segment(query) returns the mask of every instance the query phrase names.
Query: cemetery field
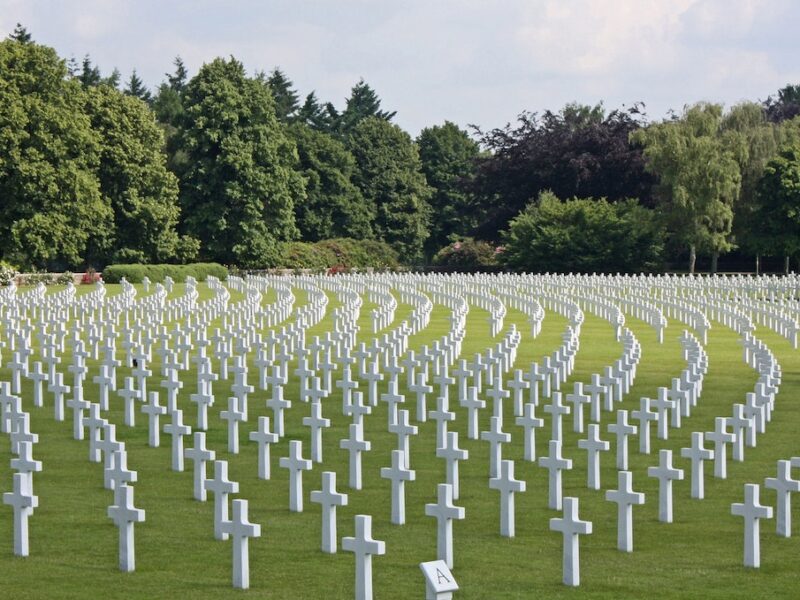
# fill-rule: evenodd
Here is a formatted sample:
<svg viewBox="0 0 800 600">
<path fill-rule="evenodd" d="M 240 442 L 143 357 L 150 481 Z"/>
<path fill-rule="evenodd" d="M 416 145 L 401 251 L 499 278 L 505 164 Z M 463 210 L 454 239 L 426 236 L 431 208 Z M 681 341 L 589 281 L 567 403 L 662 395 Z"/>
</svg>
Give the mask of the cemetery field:
<svg viewBox="0 0 800 600">
<path fill-rule="evenodd" d="M 236 592 L 253 598 L 353 598 L 355 557 L 341 548 L 341 537 L 353 535 L 355 514 L 372 515 L 372 537 L 386 543 L 386 555 L 372 557 L 375 598 L 424 598 L 426 586 L 418 563 L 437 559 L 437 521 L 426 514 L 426 504 L 437 502 L 437 485 L 445 481 L 445 461 L 436 456 L 436 422 L 417 422 L 417 395 L 406 388 L 406 374 L 399 374 L 399 390 L 418 433 L 410 438 L 409 467 L 416 475 L 405 483 L 405 525 L 391 524 L 391 482 L 380 475 L 397 446 L 397 436 L 387 431 L 389 404 L 380 401 L 364 419 L 363 436 L 372 446 L 362 457 L 362 490 L 349 489 L 349 454 L 339 443 L 348 436 L 351 417 L 343 415 L 341 388 L 319 400 L 331 426 L 322 431 L 322 462 L 303 474 L 303 512 L 289 511 L 289 473 L 278 460 L 289 455 L 289 441 L 302 440 L 303 458 L 310 458 L 311 432 L 302 420 L 310 415 L 310 403 L 301 402 L 296 357 L 291 357 L 283 396 L 293 404 L 285 413 L 285 436 L 271 446 L 271 477 L 259 479 L 256 444 L 248 439 L 260 415 L 275 418 L 265 403 L 272 391 L 260 389 L 254 351 L 248 354 L 248 419 L 239 424 L 239 453 L 228 453 L 228 423 L 220 417 L 232 395 L 233 374 L 212 383 L 215 401 L 208 413 L 207 447 L 228 463 L 228 477 L 240 487 L 231 497 L 249 499 L 249 521 L 261 524 L 261 537 L 249 539 L 250 590 L 231 589 L 232 542 L 214 539 L 214 499 L 201 502 L 193 498 L 193 466 L 188 459 L 183 473 L 171 469 L 171 436 L 162 431 L 159 448 L 148 446 L 148 417 L 137 408 L 135 427 L 125 426 L 123 400 L 113 391 L 105 418 L 116 425 L 116 438 L 125 443 L 128 467 L 138 473 L 133 503 L 147 514 L 135 527 L 135 572 L 119 571 L 118 530 L 106 513 L 115 493 L 104 487 L 103 463 L 89 462 L 89 441 L 73 440 L 73 412 L 66 407 L 64 421 L 55 421 L 53 393 L 43 392 L 44 407 L 33 406 L 33 381 L 22 377 L 21 407 L 30 413 L 30 430 L 39 436 L 32 455 L 43 464 L 33 481 L 38 504 L 29 521 L 30 557 L 14 556 L 12 507 L 0 505 L 0 598 L 224 598 Z M 774 354 L 783 371 L 772 420 L 740 462 L 728 459 L 727 479 L 714 478 L 712 460 L 705 463 L 705 500 L 690 498 L 690 463 L 679 451 L 690 446 L 691 432 L 708 432 L 754 389 L 760 374 L 744 362 L 740 334 L 714 320 L 704 345 L 709 361 L 699 400 L 680 428 L 670 427 L 667 440 L 659 439 L 653 424 L 650 454 L 639 453 L 638 435 L 629 438 L 629 469 L 633 475 L 633 489 L 646 495 L 645 505 L 633 507 L 633 553 L 617 551 L 617 505 L 605 499 L 605 491 L 618 488 L 612 413 L 602 410 L 600 436 L 611 448 L 600 456 L 600 490 L 587 489 L 587 452 L 577 445 L 587 434 L 573 432 L 573 414 L 563 417 L 562 455 L 574 463 L 563 475 L 563 496 L 579 498 L 580 519 L 592 522 L 592 534 L 580 536 L 580 586 L 574 589 L 562 583 L 562 535 L 549 529 L 549 520 L 563 513 L 548 508 L 548 470 L 524 458 L 522 428 L 515 424 L 511 399 L 505 401 L 503 430 L 512 435 L 501 456 L 514 461 L 516 478 L 525 482 L 526 490 L 515 495 L 516 537 L 500 536 L 500 493 L 489 487 L 489 443 L 468 438 L 466 409 L 459 404 L 456 384 L 449 387 L 449 408 L 456 416 L 448 425 L 470 457 L 460 462 L 460 497 L 453 503 L 465 509 L 465 519 L 453 522 L 453 574 L 460 587 L 454 598 L 493 599 L 505 598 L 788 597 L 797 589 L 800 537 L 777 537 L 774 519 L 761 521 L 761 566 L 757 569 L 743 567 L 743 518 L 731 515 L 731 503 L 744 501 L 744 483 L 761 483 L 761 503 L 776 507 L 776 493 L 763 487 L 765 477 L 776 477 L 776 461 L 800 455 L 800 352 L 775 332 L 760 325 L 754 333 Z M 512 368 L 524 371 L 561 347 L 569 321 L 562 313 L 546 308 L 539 335 L 533 338 L 528 315 L 508 305 L 502 329 L 494 338 L 489 329 L 490 312 L 470 302 L 460 357 L 469 360 L 501 341 L 513 325 L 521 335 Z M 642 346 L 634 384 L 615 409 L 638 410 L 641 397 L 657 398 L 658 387 L 668 387 L 687 365 L 679 338 L 688 325 L 671 318 L 661 344 L 652 326 L 626 313 L 625 324 Z M 573 370 L 560 389 L 565 395 L 622 356 L 624 349 L 608 320 L 585 308 Z M 335 471 L 337 491 L 348 494 L 348 504 L 338 508 L 338 553 L 321 553 L 321 508 L 308 497 L 321 486 L 322 471 Z M 659 522 L 659 483 L 647 474 L 664 448 L 673 450 L 673 465 L 684 470 L 684 480 L 674 482 L 674 523 Z M 356 341 L 367 343 L 395 329 L 416 310 L 393 290 L 398 303 L 393 321 L 375 335 L 370 314 L 381 306 L 363 293 Z M 418 351 L 447 335 L 451 328 L 451 307 L 434 301 L 429 325 L 407 339 L 407 348 Z M 185 423 L 195 428 L 197 407 L 189 397 L 199 392 L 196 362 L 178 373 L 183 386 L 176 397 Z M 207 327 L 208 337 L 234 331 L 236 307 L 247 298 L 239 286 L 229 286 L 228 306 Z M 305 345 L 333 330 L 341 296 L 323 287 L 328 302 L 322 318 L 307 328 Z M 0 302 L 1 381 L 12 381 L 8 313 Z M 545 422 L 536 432 L 536 458 L 547 456 L 552 417 L 542 409 L 551 401 L 541 396 L 536 415 Z M 9 435 L 0 435 L 0 492 L 11 491 L 12 474 Z M 101 391 L 91 378 L 100 372 L 102 358 L 89 356 L 83 399 L 99 403 Z M 158 355 L 153 352 L 147 388 L 166 397 Z M 478 431 L 488 431 L 493 408 L 485 384 Z M 67 343 L 57 368 L 70 386 L 73 356 Z M 116 385 L 132 376 L 118 339 Z M 308 289 L 293 287 L 295 310 L 316 301 Z M 279 299 L 274 287 L 267 287 L 258 303 L 266 307 Z M 216 291 L 200 282 L 197 302 L 210 302 Z M 31 334 L 32 362 L 41 360 L 40 340 Z M 107 300 L 124 292 L 121 285 L 105 285 Z M 178 283 L 166 298 L 181 299 L 187 288 Z M 438 392 L 427 395 L 428 410 L 436 409 Z M 137 301 L 154 294 L 136 285 Z M 208 348 L 214 373 L 220 374 L 219 361 Z M 76 300 L 95 289 L 80 285 Z M 86 321 L 75 330 L 87 340 Z M 386 378 L 378 391 L 387 392 Z"/>
</svg>

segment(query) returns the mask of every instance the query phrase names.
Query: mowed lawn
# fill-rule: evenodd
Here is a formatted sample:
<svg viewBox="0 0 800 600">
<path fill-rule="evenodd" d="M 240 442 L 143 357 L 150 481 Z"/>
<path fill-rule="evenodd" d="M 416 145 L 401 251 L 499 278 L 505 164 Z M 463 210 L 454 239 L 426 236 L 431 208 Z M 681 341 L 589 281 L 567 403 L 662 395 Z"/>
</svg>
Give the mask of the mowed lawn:
<svg viewBox="0 0 800 600">
<path fill-rule="evenodd" d="M 236 594 L 261 598 L 351 598 L 354 594 L 354 555 L 343 551 L 331 556 L 320 551 L 320 506 L 309 501 L 325 470 L 336 471 L 338 491 L 349 493 L 349 504 L 338 509 L 339 538 L 353 534 L 355 514 L 371 514 L 374 538 L 386 541 L 386 555 L 373 558 L 375 598 L 422 598 L 426 592 L 419 562 L 436 559 L 436 520 L 425 515 L 425 504 L 436 500 L 436 486 L 445 480 L 444 461 L 435 457 L 435 422 L 419 424 L 419 434 L 411 439 L 411 465 L 417 480 L 406 483 L 406 526 L 390 524 L 390 481 L 380 477 L 380 468 L 388 465 L 397 437 L 387 432 L 387 406 L 381 402 L 366 419 L 364 436 L 373 446 L 363 459 L 363 490 L 348 489 L 348 453 L 338 448 L 351 420 L 342 415 L 339 389 L 323 401 L 323 415 L 333 422 L 323 433 L 323 462 L 304 474 L 305 512 L 288 511 L 288 472 L 277 465 L 292 439 L 302 440 L 304 457 L 310 457 L 309 430 L 300 423 L 310 407 L 297 399 L 298 384 L 293 375 L 284 395 L 294 404 L 286 416 L 287 436 L 272 448 L 272 479 L 258 480 L 256 445 L 247 439 L 260 415 L 273 416 L 264 405 L 269 393 L 257 389 L 249 398 L 249 421 L 240 426 L 240 454 L 227 453 L 227 423 L 218 416 L 225 409 L 233 380 L 214 382 L 215 403 L 209 414 L 208 446 L 229 463 L 229 477 L 240 484 L 239 497 L 250 499 L 250 520 L 262 525 L 262 537 L 250 540 L 250 591 L 231 589 L 231 543 L 213 539 L 213 500 L 204 503 L 193 500 L 191 461 L 183 473 L 171 471 L 170 437 L 162 433 L 160 449 L 147 447 L 147 416 L 139 412 L 135 429 L 123 425 L 122 400 L 114 394 L 107 418 L 117 424 L 117 438 L 126 442 L 129 467 L 138 471 L 134 504 L 146 511 L 146 522 L 136 526 L 136 572 L 122 574 L 118 569 L 118 531 L 106 514 L 114 494 L 103 487 L 103 465 L 88 461 L 88 442 L 72 440 L 72 412 L 67 408 L 65 422 L 54 422 L 52 394 L 46 393 L 45 408 L 33 408 L 30 381 L 23 384 L 23 407 L 31 413 L 31 430 L 40 436 L 33 456 L 43 462 L 43 471 L 33 477 L 39 505 L 30 520 L 30 558 L 16 558 L 12 552 L 12 510 L 0 505 L 0 598 L 223 598 Z M 458 404 L 454 385 L 450 394 L 460 446 L 469 451 L 469 460 L 460 464 L 461 497 L 455 504 L 465 507 L 467 519 L 454 523 L 454 574 L 461 588 L 455 598 L 494 599 L 499 598 L 790 597 L 797 591 L 800 537 L 777 538 L 774 521 L 762 521 L 762 567 L 757 570 L 743 568 L 743 520 L 730 514 L 730 503 L 743 500 L 743 484 L 775 476 L 777 459 L 800 455 L 800 356 L 784 339 L 763 328 L 755 333 L 774 351 L 784 371 L 775 416 L 755 448 L 746 448 L 745 463 L 728 462 L 728 480 L 714 480 L 711 462 L 706 464 L 706 500 L 691 500 L 689 461 L 678 456 L 693 431 L 710 431 L 715 416 L 730 416 L 732 404 L 742 403 L 758 377 L 743 361 L 736 333 L 714 322 L 706 348 L 710 365 L 699 404 L 680 430 L 670 430 L 669 441 L 658 440 L 653 426 L 651 455 L 638 454 L 638 438 L 629 439 L 634 490 L 646 493 L 646 505 L 634 508 L 634 553 L 616 551 L 617 506 L 586 486 L 586 452 L 578 448 L 570 417 L 564 418 L 564 456 L 573 460 L 573 470 L 564 474 L 564 495 L 580 498 L 580 517 L 593 523 L 594 533 L 581 538 L 581 586 L 575 590 L 562 585 L 562 537 L 549 529 L 549 519 L 560 514 L 547 508 L 547 470 L 523 460 L 522 429 L 514 425 L 510 402 L 506 403 L 504 430 L 513 435 L 502 456 L 516 460 L 516 478 L 526 480 L 527 491 L 516 495 L 516 537 L 510 540 L 499 535 L 499 493 L 488 486 L 489 443 L 466 439 L 466 416 Z M 671 320 L 662 346 L 650 326 L 629 317 L 628 324 L 644 348 L 636 382 L 622 408 L 637 409 L 640 396 L 655 397 L 658 386 L 668 386 L 685 366 L 678 339 L 685 325 Z M 559 347 L 567 320 L 548 310 L 541 334 L 533 340 L 524 315 L 509 309 L 503 334 L 490 338 L 486 312 L 471 305 L 462 356 L 467 359 L 497 342 L 513 323 L 523 333 L 515 367 L 524 369 Z M 564 391 L 621 357 L 622 347 L 607 322 L 587 312 L 574 372 Z M 647 467 L 657 464 L 659 448 L 674 449 L 673 465 L 686 469 L 684 481 L 674 483 L 674 524 L 658 522 L 658 481 L 646 476 Z M 603 490 L 617 487 L 614 437 L 606 431 L 614 416 L 604 411 L 600 437 L 611 442 L 611 450 L 601 457 Z M 415 350 L 448 332 L 449 309 L 435 304 L 430 326 L 410 341 Z M 196 386 L 196 373 L 183 371 L 179 404 L 187 424 L 196 424 L 196 406 L 188 401 Z M 6 436 L 0 442 L 0 491 L 11 490 L 10 446 Z M 541 404 L 536 413 L 546 424 L 537 433 L 537 454 L 546 455 L 551 423 Z M 97 401 L 97 361 L 89 361 L 90 371 L 83 389 L 87 400 Z M 330 329 L 336 297 L 332 294 L 325 319 L 308 331 L 308 341 Z M 369 314 L 373 306 L 366 298 L 361 313 L 359 341 L 372 339 Z M 409 316 L 412 307 L 400 304 L 392 328 Z M 159 391 L 160 371 L 154 363 L 148 389 Z M 762 488 L 762 502 L 775 506 L 775 492 Z M 257 385 L 257 369 L 250 354 L 249 384 Z M 481 415 L 481 430 L 488 430 L 491 401 Z M 405 407 L 415 416 L 415 395 L 408 394 Z M 306 293 L 296 290 L 296 308 L 307 302 Z M 59 368 L 65 373 L 71 357 L 66 353 Z M 120 367 L 117 376 L 120 386 L 129 371 Z M 210 291 L 201 283 L 201 301 L 210 298 Z M 12 358 L 7 348 L 2 353 L 3 367 Z M 120 292 L 119 286 L 107 285 L 109 296 Z M 1 368 L 0 379 L 10 380 L 9 370 Z M 429 408 L 435 407 L 435 394 L 429 395 Z M 232 304 L 243 297 L 232 291 Z"/>
</svg>

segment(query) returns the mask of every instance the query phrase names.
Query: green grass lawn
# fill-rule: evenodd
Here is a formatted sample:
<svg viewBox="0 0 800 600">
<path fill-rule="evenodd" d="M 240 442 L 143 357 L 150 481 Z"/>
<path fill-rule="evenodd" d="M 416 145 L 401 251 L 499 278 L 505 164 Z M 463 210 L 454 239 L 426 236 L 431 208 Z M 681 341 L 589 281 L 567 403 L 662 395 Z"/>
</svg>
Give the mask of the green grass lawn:
<svg viewBox="0 0 800 600">
<path fill-rule="evenodd" d="M 716 480 L 706 464 L 706 500 L 690 500 L 689 462 L 678 455 L 694 431 L 710 431 L 715 416 L 724 416 L 752 390 L 757 374 L 742 362 L 736 334 L 715 322 L 706 347 L 710 365 L 699 404 L 680 430 L 670 430 L 669 441 L 658 440 L 653 427 L 652 455 L 639 455 L 637 438 L 629 440 L 634 489 L 647 495 L 646 505 L 634 508 L 634 553 L 616 551 L 616 504 L 604 500 L 604 492 L 586 488 L 586 455 L 571 430 L 571 417 L 565 418 L 564 456 L 573 459 L 574 469 L 564 475 L 564 495 L 580 497 L 580 517 L 593 522 L 594 534 L 581 537 L 581 587 L 575 590 L 561 585 L 562 537 L 549 529 L 549 519 L 560 514 L 547 508 L 547 471 L 522 459 L 522 430 L 514 425 L 508 402 L 504 429 L 513 435 L 503 454 L 516 460 L 516 478 L 526 480 L 527 491 L 516 495 L 516 538 L 499 536 L 499 493 L 488 488 L 488 443 L 466 439 L 466 418 L 452 391 L 450 408 L 459 414 L 453 427 L 471 458 L 460 464 L 461 498 L 456 503 L 466 509 L 466 519 L 454 524 L 454 574 L 460 586 L 455 598 L 494 599 L 502 598 L 789 597 L 796 593 L 800 538 L 777 538 L 774 521 L 762 521 L 762 568 L 757 570 L 743 568 L 743 521 L 729 513 L 731 502 L 742 502 L 744 484 L 775 475 L 777 459 L 800 455 L 800 357 L 783 338 L 762 328 L 755 333 L 770 346 L 783 367 L 783 380 L 773 420 L 743 463 L 728 462 L 728 480 Z M 114 395 L 108 418 L 117 424 L 117 438 L 126 441 L 129 467 L 138 471 L 134 504 L 146 511 L 146 522 L 136 526 L 136 572 L 118 572 L 117 529 L 105 515 L 114 493 L 104 489 L 102 465 L 88 462 L 88 442 L 73 441 L 70 409 L 64 422 L 54 422 L 50 393 L 43 409 L 33 408 L 30 382 L 25 383 L 22 402 L 31 415 L 31 429 L 41 437 L 33 452 L 44 468 L 34 479 L 40 506 L 30 519 L 30 558 L 13 556 L 11 508 L 0 506 L 0 598 L 218 598 L 231 596 L 231 543 L 213 539 L 213 503 L 193 500 L 191 462 L 182 474 L 170 470 L 170 437 L 162 433 L 160 449 L 148 448 L 146 415 L 138 413 L 136 429 L 123 426 L 122 400 Z M 259 415 L 273 416 L 264 403 L 268 394 L 257 390 L 249 399 L 249 421 L 240 427 L 240 455 L 228 455 L 226 422 L 218 417 L 227 404 L 231 380 L 213 384 L 217 400 L 209 414 L 208 446 L 229 463 L 229 477 L 240 483 L 240 497 L 250 500 L 250 520 L 262 525 L 262 537 L 250 541 L 250 590 L 238 594 L 268 598 L 352 598 L 354 586 L 354 558 L 351 553 L 325 554 L 320 551 L 320 507 L 307 499 L 312 490 L 319 489 L 322 470 L 336 471 L 338 491 L 349 493 L 349 504 L 338 509 L 339 538 L 353 534 L 355 514 L 373 515 L 373 536 L 386 542 L 386 555 L 373 558 L 375 598 L 423 598 L 425 591 L 419 562 L 436 559 L 436 520 L 425 515 L 424 504 L 436 501 L 436 485 L 444 481 L 444 461 L 435 457 L 435 422 L 419 424 L 419 434 L 411 439 L 411 463 L 417 481 L 406 483 L 406 526 L 390 524 L 390 482 L 378 474 L 388 464 L 397 439 L 386 431 L 386 407 L 382 402 L 366 420 L 365 437 L 373 446 L 363 459 L 364 489 L 348 490 L 348 453 L 338 448 L 351 420 L 342 416 L 339 389 L 323 402 L 323 414 L 333 422 L 323 434 L 323 464 L 304 474 L 305 513 L 288 511 L 288 473 L 277 465 L 293 438 L 304 441 L 304 457 L 309 458 L 309 431 L 300 423 L 310 408 L 297 400 L 297 381 L 291 380 L 284 395 L 295 403 L 286 416 L 287 436 L 272 448 L 272 480 L 258 480 L 256 446 L 247 439 Z M 662 346 L 646 323 L 629 318 L 628 323 L 644 347 L 637 380 L 622 407 L 636 409 L 641 396 L 654 397 L 658 386 L 668 386 L 685 365 L 678 340 L 683 324 L 671 320 Z M 572 381 L 584 381 L 622 354 L 609 323 L 587 312 Z M 548 310 L 540 336 L 533 340 L 524 314 L 509 309 L 505 329 L 515 322 L 523 335 L 515 366 L 522 369 L 558 348 L 567 321 Z M 686 470 L 684 481 L 674 483 L 674 524 L 658 522 L 658 481 L 646 476 L 646 467 L 656 464 L 660 447 L 674 449 L 674 465 Z M 471 306 L 462 356 L 470 358 L 491 344 L 486 312 Z M 415 349 L 447 333 L 449 310 L 436 304 L 429 327 L 410 341 Z M 603 489 L 616 487 L 614 437 L 605 430 L 613 417 L 604 411 L 601 438 L 611 441 L 611 450 L 601 456 Z M 185 386 L 178 396 L 186 424 L 195 425 L 196 407 L 188 401 L 197 384 L 194 370 L 181 374 Z M 0 439 L 0 491 L 11 490 L 10 447 Z M 331 328 L 336 297 L 331 295 L 326 318 L 309 331 L 307 341 Z M 367 298 L 361 312 L 361 340 L 371 339 L 370 304 Z M 90 382 L 98 365 L 93 361 L 84 387 L 86 399 L 97 400 L 97 387 Z M 547 454 L 548 419 L 537 433 L 537 454 Z M 410 314 L 411 306 L 399 305 L 394 326 Z M 775 505 L 774 491 L 762 489 L 762 503 Z M 488 429 L 490 409 L 481 413 L 481 430 Z M 296 290 L 296 308 L 307 302 L 306 293 Z M 258 370 L 251 365 L 249 384 L 256 384 Z M 201 300 L 211 297 L 206 285 L 200 285 Z M 413 417 L 414 396 L 409 394 L 407 405 Z M 108 285 L 108 295 L 119 293 L 119 286 Z M 158 372 L 148 386 L 158 390 Z M 0 379 L 9 379 L 9 370 L 2 368 Z M 119 368 L 120 385 L 128 372 Z M 231 303 L 243 297 L 232 291 Z M 540 405 L 536 416 L 547 418 Z M 5 349 L 3 365 L 11 358 Z"/>
</svg>

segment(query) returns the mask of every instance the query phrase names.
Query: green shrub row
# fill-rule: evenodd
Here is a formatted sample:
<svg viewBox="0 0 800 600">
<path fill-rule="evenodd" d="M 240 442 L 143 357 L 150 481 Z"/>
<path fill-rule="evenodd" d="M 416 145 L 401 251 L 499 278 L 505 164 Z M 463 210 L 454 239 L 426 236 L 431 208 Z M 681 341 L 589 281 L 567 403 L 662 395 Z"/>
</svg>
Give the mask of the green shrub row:
<svg viewBox="0 0 800 600">
<path fill-rule="evenodd" d="M 358 240 L 347 238 L 336 238 L 313 243 L 299 242 L 290 242 L 283 244 L 280 268 L 320 270 L 334 267 L 353 268 L 393 268 L 399 266 L 399 260 L 398 253 L 390 246 L 384 242 L 373 240 Z"/>
<path fill-rule="evenodd" d="M 189 275 L 200 281 L 204 281 L 210 275 L 223 280 L 227 278 L 228 274 L 227 268 L 217 263 L 194 263 L 183 265 L 161 264 L 119 264 L 107 266 L 102 272 L 103 280 L 107 283 L 119 283 L 123 277 L 130 283 L 141 283 L 146 276 L 152 282 L 162 283 L 168 275 L 176 282 L 184 282 Z"/>
</svg>

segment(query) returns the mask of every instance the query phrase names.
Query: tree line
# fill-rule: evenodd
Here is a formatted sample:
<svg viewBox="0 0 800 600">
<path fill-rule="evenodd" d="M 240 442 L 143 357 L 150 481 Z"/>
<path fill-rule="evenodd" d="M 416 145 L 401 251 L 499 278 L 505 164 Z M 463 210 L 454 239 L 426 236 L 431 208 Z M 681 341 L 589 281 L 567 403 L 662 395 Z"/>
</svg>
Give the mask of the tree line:
<svg viewBox="0 0 800 600">
<path fill-rule="evenodd" d="M 148 90 L 135 70 L 124 83 L 117 69 L 106 76 L 88 55 L 79 63 L 62 59 L 19 26 L 0 46 L 0 258 L 23 268 L 59 269 L 122 263 L 183 263 L 199 259 L 248 268 L 280 266 L 290 242 L 350 238 L 388 242 L 406 264 L 497 264 L 526 270 L 638 271 L 663 269 L 668 258 L 685 254 L 691 271 L 698 255 L 716 258 L 736 248 L 753 256 L 783 256 L 794 257 L 800 247 L 800 86 L 788 86 L 763 102 L 745 102 L 725 110 L 718 104 L 698 103 L 657 122 L 649 122 L 641 104 L 609 111 L 602 106 L 568 105 L 556 112 L 522 113 L 514 124 L 490 130 L 465 130 L 450 122 L 425 128 L 415 139 L 392 122 L 396 113 L 383 108 L 377 92 L 363 80 L 355 84 L 341 109 L 311 93 L 302 98 L 284 71 L 248 73 L 236 58 L 216 58 L 191 76 L 179 57 L 156 90 Z"/>
</svg>

